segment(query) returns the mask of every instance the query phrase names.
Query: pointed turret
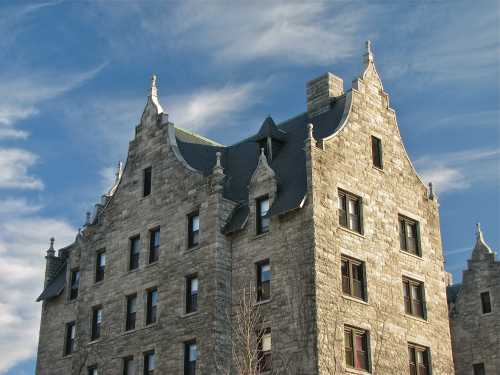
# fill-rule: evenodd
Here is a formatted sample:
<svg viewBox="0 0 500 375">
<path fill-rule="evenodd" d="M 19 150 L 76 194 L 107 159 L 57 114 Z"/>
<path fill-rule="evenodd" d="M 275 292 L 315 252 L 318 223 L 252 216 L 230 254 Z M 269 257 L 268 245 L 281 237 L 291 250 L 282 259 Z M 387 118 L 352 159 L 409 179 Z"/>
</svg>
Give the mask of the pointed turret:
<svg viewBox="0 0 500 375">
<path fill-rule="evenodd" d="M 223 187 L 223 184 L 225 177 L 224 171 L 222 166 L 221 159 L 222 155 L 220 151 L 216 152 L 216 163 L 213 168 L 212 173 L 212 181 L 213 191 L 217 192 L 222 191 Z"/>
<path fill-rule="evenodd" d="M 50 240 L 50 244 L 49 248 L 46 252 L 46 257 L 45 255 L 46 263 L 45 276 L 45 280 L 44 284 L 45 286 L 52 281 L 56 274 L 59 268 L 60 264 L 59 258 L 55 257 L 56 251 L 55 253 L 54 244 L 55 240 L 53 236 Z"/>
<path fill-rule="evenodd" d="M 153 125 L 157 123 L 161 115 L 163 117 L 167 116 L 162 107 L 159 101 L 158 95 L 157 82 L 157 76 L 153 75 L 151 79 L 151 85 L 147 103 L 143 112 L 141 119 L 141 126 L 149 126 Z"/>
<path fill-rule="evenodd" d="M 489 245 L 485 242 L 482 230 L 481 231 L 480 223 L 476 223 L 476 241 L 475 246 L 473 250 L 471 259 L 474 261 L 481 260 L 491 256 L 491 254 L 494 254 Z"/>
</svg>

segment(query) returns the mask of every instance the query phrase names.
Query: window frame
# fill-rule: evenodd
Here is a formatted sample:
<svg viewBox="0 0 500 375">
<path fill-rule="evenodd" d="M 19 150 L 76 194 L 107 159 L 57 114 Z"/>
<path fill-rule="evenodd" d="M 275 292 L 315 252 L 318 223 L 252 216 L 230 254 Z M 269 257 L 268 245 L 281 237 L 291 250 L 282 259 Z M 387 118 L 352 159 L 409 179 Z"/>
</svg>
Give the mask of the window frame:
<svg viewBox="0 0 500 375">
<path fill-rule="evenodd" d="M 140 240 L 141 240 L 139 233 L 129 238 L 129 256 L 128 271 L 133 271 L 139 269 L 140 263 L 141 244 Z M 137 248 L 133 247 L 136 243 Z"/>
<path fill-rule="evenodd" d="M 348 230 L 362 235 L 364 234 L 363 215 L 363 201 L 362 197 L 349 192 L 343 189 L 338 188 L 338 203 L 339 225 L 344 228 Z M 351 213 L 350 202 L 354 202 L 355 206 L 355 209 L 357 209 L 358 213 Z M 356 218 L 358 228 L 354 228 L 354 226 L 351 222 L 352 218 Z"/>
<path fill-rule="evenodd" d="M 95 265 L 95 276 L 94 280 L 96 284 L 97 283 L 104 281 L 107 262 L 106 255 L 106 251 L 103 249 L 96 252 Z M 104 260 L 104 265 L 101 266 L 101 264 L 100 260 L 103 256 Z"/>
<path fill-rule="evenodd" d="M 149 245 L 148 264 L 156 263 L 159 259 L 161 242 L 161 235 L 160 228 L 159 226 L 149 230 Z M 158 243 L 156 246 L 156 234 L 158 234 Z"/>
<path fill-rule="evenodd" d="M 271 300 L 271 289 L 272 273 L 270 260 L 271 259 L 267 258 L 256 263 L 256 296 L 257 302 L 263 302 Z M 263 269 L 265 266 L 269 267 L 269 280 L 263 280 L 263 273 L 264 273 Z"/>
<path fill-rule="evenodd" d="M 77 267 L 70 270 L 70 287 L 68 299 L 69 301 L 73 301 L 77 299 L 78 297 L 79 292 L 80 278 L 81 276 L 80 271 L 78 267 Z"/>
<path fill-rule="evenodd" d="M 148 326 L 157 323 L 158 319 L 158 298 L 159 296 L 158 291 L 158 287 L 153 287 L 146 290 L 146 308 L 145 325 Z M 156 296 L 156 302 L 157 303 L 153 304 L 153 297 L 154 293 Z"/>
<path fill-rule="evenodd" d="M 134 356 L 132 355 L 127 355 L 129 356 L 122 357 L 122 375 L 134 375 L 136 374 L 136 364 L 134 361 Z M 132 364 L 134 371 L 134 373 L 132 374 L 129 373 L 129 369 L 128 364 Z"/>
<path fill-rule="evenodd" d="M 146 375 L 154 375 L 156 368 L 156 357 L 155 350 L 150 350 L 143 353 L 143 374 Z M 153 358 L 153 366 L 154 366 L 152 370 L 149 369 L 149 362 L 150 358 Z"/>
<path fill-rule="evenodd" d="M 422 257 L 421 241 L 420 230 L 420 221 L 416 220 L 402 214 L 398 214 L 398 222 L 400 242 L 400 247 L 401 251 L 418 257 Z M 414 228 L 413 230 L 415 234 L 415 249 L 410 249 L 408 240 L 414 237 L 409 237 L 408 230 L 408 225 Z"/>
<path fill-rule="evenodd" d="M 198 209 L 194 211 L 187 215 L 188 232 L 187 247 L 189 249 L 196 248 L 200 243 L 200 216 L 199 211 Z M 198 227 L 195 231 L 194 227 L 195 219 L 196 217 L 198 221 Z"/>
<path fill-rule="evenodd" d="M 255 199 L 256 219 L 256 231 L 257 235 L 268 233 L 270 230 L 270 218 L 265 216 L 269 213 L 270 205 L 270 200 L 269 195 L 266 194 Z M 267 210 L 264 214 L 262 211 L 262 206 L 264 202 L 267 202 Z"/>
<path fill-rule="evenodd" d="M 195 375 L 196 373 L 196 366 L 198 358 L 198 346 L 196 340 L 197 339 L 194 339 L 184 342 L 184 375 Z M 194 345 L 195 346 L 196 354 L 196 358 L 194 361 L 190 360 L 191 351 L 191 347 Z"/>
<path fill-rule="evenodd" d="M 76 351 L 76 321 L 70 321 L 72 322 L 67 322 L 65 325 L 65 334 L 64 351 L 63 355 L 68 356 L 72 354 Z"/>
<path fill-rule="evenodd" d="M 98 369 L 97 365 L 92 365 L 87 367 L 87 374 L 90 375 L 98 375 Z"/>
<path fill-rule="evenodd" d="M 101 331 L 103 320 L 103 309 L 102 305 L 98 305 L 93 307 L 92 306 L 91 326 L 91 330 L 90 335 L 91 341 L 95 341 L 101 338 Z M 99 318 L 99 310 L 100 312 L 100 321 Z"/>
<path fill-rule="evenodd" d="M 362 371 L 371 372 L 371 362 L 370 339 L 370 332 L 364 329 L 355 327 L 348 325 L 344 325 L 344 354 L 346 367 Z M 359 362 L 359 353 L 364 353 L 364 361 L 365 367 L 362 367 L 363 364 Z M 357 337 L 361 337 L 361 348 L 358 348 L 358 342 Z M 348 357 L 348 351 L 352 354 Z"/>
<path fill-rule="evenodd" d="M 473 375 L 484 375 L 486 374 L 484 362 L 478 362 L 480 363 L 475 363 L 472 365 Z"/>
<path fill-rule="evenodd" d="M 198 307 L 199 285 L 200 287 L 199 279 L 197 274 L 193 274 L 186 277 L 186 281 L 185 285 L 186 289 L 185 298 L 185 314 L 189 314 L 194 313 L 198 311 Z M 198 281 L 197 282 L 197 287 L 196 294 L 192 293 L 192 285 L 194 280 Z"/>
<path fill-rule="evenodd" d="M 341 265 L 342 291 L 344 295 L 366 302 L 367 300 L 367 294 L 366 271 L 366 266 L 365 262 L 345 255 L 341 255 Z M 359 296 L 355 294 L 355 288 L 354 267 L 360 267 L 360 270 L 362 278 L 361 280 L 356 280 L 361 284 L 359 285 L 360 295 Z M 347 264 L 348 270 L 347 281 L 343 271 L 343 263 Z M 346 286 L 346 280 L 348 284 Z"/>
<path fill-rule="evenodd" d="M 421 281 L 413 279 L 404 275 L 402 278 L 403 288 L 403 292 L 404 306 L 405 314 L 411 316 L 427 320 L 426 306 L 425 289 L 425 283 Z M 416 307 L 414 302 L 417 301 L 421 306 L 421 314 L 415 311 Z M 420 299 L 415 299 L 413 293 L 415 287 L 418 287 L 417 292 L 420 295 Z"/>
<path fill-rule="evenodd" d="M 137 310 L 138 304 L 137 306 L 138 300 L 137 293 L 132 293 L 134 294 L 127 295 L 126 298 L 125 305 L 126 303 L 125 310 L 125 331 L 132 331 L 136 329 L 137 317 Z M 135 311 L 131 313 L 131 309 L 132 305 L 131 302 L 135 299 L 134 304 L 135 302 Z"/>
<path fill-rule="evenodd" d="M 491 294 L 489 290 L 480 293 L 481 309 L 481 313 L 484 315 L 492 313 L 493 309 L 492 303 Z M 483 296 L 487 296 L 487 300 L 484 299 Z M 488 309 L 485 308 L 487 307 Z"/>
<path fill-rule="evenodd" d="M 377 137 L 378 136 L 371 135 L 372 160 L 372 165 L 376 168 L 382 170 L 383 170 L 383 151 L 382 142 L 381 138 Z"/>
<path fill-rule="evenodd" d="M 408 354 L 410 375 L 431 375 L 432 371 L 431 364 L 431 358 L 430 349 L 427 347 L 412 343 L 408 343 Z M 418 360 L 418 353 L 422 353 L 423 367 Z"/>
<path fill-rule="evenodd" d="M 152 166 L 150 166 L 143 169 L 143 187 L 142 196 L 145 197 L 151 195 L 152 189 Z"/>
<path fill-rule="evenodd" d="M 257 353 L 258 369 L 260 373 L 272 371 L 272 331 L 270 327 L 268 327 L 259 332 Z M 265 337 L 268 337 L 270 341 L 270 350 L 264 350 L 264 341 Z"/>
</svg>

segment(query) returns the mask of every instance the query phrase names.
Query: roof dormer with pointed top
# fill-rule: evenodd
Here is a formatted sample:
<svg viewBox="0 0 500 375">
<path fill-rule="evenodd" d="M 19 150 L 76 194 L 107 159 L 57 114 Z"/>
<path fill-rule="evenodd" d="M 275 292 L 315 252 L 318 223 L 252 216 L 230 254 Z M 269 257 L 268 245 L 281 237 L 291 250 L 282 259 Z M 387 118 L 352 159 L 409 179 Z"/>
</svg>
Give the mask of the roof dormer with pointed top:
<svg viewBox="0 0 500 375">
<path fill-rule="evenodd" d="M 162 107 L 159 101 L 157 83 L 157 76 L 153 75 L 151 78 L 151 84 L 147 102 L 140 121 L 140 126 L 150 126 L 155 124 L 160 120 L 160 115 L 167 116 Z"/>
</svg>

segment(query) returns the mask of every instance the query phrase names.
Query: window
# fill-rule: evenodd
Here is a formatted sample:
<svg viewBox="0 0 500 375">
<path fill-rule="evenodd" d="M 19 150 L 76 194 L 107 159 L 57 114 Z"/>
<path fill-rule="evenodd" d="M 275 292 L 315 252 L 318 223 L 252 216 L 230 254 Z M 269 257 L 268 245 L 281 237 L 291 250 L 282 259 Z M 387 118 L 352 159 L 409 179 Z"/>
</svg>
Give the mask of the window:
<svg viewBox="0 0 500 375">
<path fill-rule="evenodd" d="M 135 375 L 135 365 L 133 356 L 128 356 L 124 358 L 123 359 L 123 375 Z"/>
<path fill-rule="evenodd" d="M 258 367 L 260 372 L 264 372 L 272 370 L 272 351 L 271 328 L 267 328 L 261 335 L 258 341 Z"/>
<path fill-rule="evenodd" d="M 144 354 L 144 375 L 154 375 L 155 365 L 155 353 L 154 351 L 150 351 L 145 353 Z"/>
<path fill-rule="evenodd" d="M 80 274 L 79 269 L 75 269 L 71 271 L 70 282 L 70 294 L 69 299 L 72 300 L 76 299 L 78 297 L 78 293 L 80 280 Z"/>
<path fill-rule="evenodd" d="M 96 265 L 95 282 L 99 282 L 103 280 L 104 278 L 105 269 L 106 263 L 106 256 L 104 251 L 101 251 L 97 253 L 96 260 Z"/>
<path fill-rule="evenodd" d="M 484 292 L 480 294 L 481 299 L 482 313 L 484 314 L 491 313 L 492 311 L 491 304 L 490 293 L 488 292 Z"/>
<path fill-rule="evenodd" d="M 416 316 L 421 318 L 425 318 L 424 309 L 425 311 L 424 292 L 424 287 L 423 283 L 418 281 L 407 278 L 403 278 L 403 289 L 405 309 L 406 314 Z"/>
<path fill-rule="evenodd" d="M 155 262 L 159 259 L 160 237 L 160 228 L 157 228 L 150 231 L 150 235 L 149 254 L 149 263 L 151 263 Z"/>
<path fill-rule="evenodd" d="M 269 230 L 270 219 L 266 216 L 269 210 L 269 199 L 267 195 L 256 200 L 256 224 L 257 234 L 262 234 L 268 232 Z"/>
<path fill-rule="evenodd" d="M 140 250 L 140 236 L 135 236 L 130 239 L 130 253 L 129 266 L 129 270 L 133 270 L 138 268 L 139 266 Z"/>
<path fill-rule="evenodd" d="M 198 290 L 199 286 L 198 279 L 196 275 L 192 276 L 186 277 L 186 313 L 191 313 L 197 311 L 197 306 Z"/>
<path fill-rule="evenodd" d="M 342 285 L 342 289 L 344 294 L 363 300 L 365 300 L 365 294 L 364 267 L 364 263 L 360 261 L 350 258 L 342 256 L 341 261 Z"/>
<path fill-rule="evenodd" d="M 136 320 L 137 304 L 137 296 L 138 295 L 135 294 L 128 296 L 126 298 L 126 323 L 125 327 L 126 331 L 135 329 Z"/>
<path fill-rule="evenodd" d="M 64 355 L 68 355 L 74 352 L 75 350 L 76 345 L 75 341 L 76 337 L 76 325 L 74 321 L 66 324 L 66 331 L 65 346 Z"/>
<path fill-rule="evenodd" d="M 257 301 L 262 301 L 269 300 L 271 296 L 270 297 L 270 292 L 271 272 L 269 260 L 265 260 L 257 264 Z"/>
<path fill-rule="evenodd" d="M 150 289 L 147 293 L 147 302 L 146 321 L 146 325 L 151 324 L 156 322 L 157 318 L 157 307 L 158 293 L 156 288 L 152 289 Z"/>
<path fill-rule="evenodd" d="M 409 359 L 410 375 L 430 375 L 429 360 L 429 352 L 428 348 L 423 347 L 411 344 L 408 345 L 409 355 Z"/>
<path fill-rule="evenodd" d="M 98 375 L 98 373 L 97 366 L 93 365 L 95 366 L 91 366 L 87 368 L 87 374 L 90 375 Z"/>
<path fill-rule="evenodd" d="M 369 361 L 368 338 L 368 332 L 364 330 L 352 327 L 345 327 L 344 332 L 345 355 L 346 361 L 346 365 L 349 367 L 369 371 Z"/>
<path fill-rule="evenodd" d="M 199 243 L 199 227 L 200 223 L 199 218 L 199 212 L 197 211 L 188 215 L 188 248 L 196 247 Z"/>
<path fill-rule="evenodd" d="M 91 340 L 95 340 L 99 338 L 100 337 L 102 321 L 102 307 L 98 306 L 99 307 L 94 307 L 92 310 L 92 319 L 91 336 Z"/>
<path fill-rule="evenodd" d="M 484 363 L 476 363 L 478 364 L 473 364 L 473 375 L 484 375 L 486 374 L 485 369 Z"/>
<path fill-rule="evenodd" d="M 339 190 L 339 222 L 341 226 L 356 232 L 362 233 L 361 212 L 361 198 L 341 190 Z"/>
<path fill-rule="evenodd" d="M 400 239 L 400 244 L 402 250 L 410 253 L 416 255 L 421 256 L 420 251 L 419 234 L 418 236 L 419 231 L 418 222 L 404 216 L 399 215 Z"/>
<path fill-rule="evenodd" d="M 195 375 L 196 373 L 196 363 L 198 354 L 197 349 L 196 341 L 194 339 L 193 341 L 187 342 L 185 343 L 184 366 L 184 375 Z"/>
<path fill-rule="evenodd" d="M 149 195 L 150 195 L 151 191 L 152 171 L 152 169 L 151 167 L 147 167 L 149 168 L 144 169 L 143 174 L 143 196 L 145 197 Z"/>
<path fill-rule="evenodd" d="M 372 145 L 372 157 L 373 165 L 378 168 L 381 169 L 383 168 L 382 149 L 382 143 L 380 139 L 374 136 L 371 137 Z"/>
</svg>

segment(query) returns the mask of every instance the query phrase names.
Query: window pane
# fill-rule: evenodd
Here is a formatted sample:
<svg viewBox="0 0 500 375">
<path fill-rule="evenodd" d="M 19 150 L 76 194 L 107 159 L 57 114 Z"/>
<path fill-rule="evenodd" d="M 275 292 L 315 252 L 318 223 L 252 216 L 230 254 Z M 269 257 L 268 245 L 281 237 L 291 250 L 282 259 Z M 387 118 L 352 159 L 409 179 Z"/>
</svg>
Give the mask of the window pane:
<svg viewBox="0 0 500 375">
<path fill-rule="evenodd" d="M 197 352 L 197 348 L 196 344 L 190 344 L 189 347 L 189 361 L 196 361 L 198 353 Z"/>
<path fill-rule="evenodd" d="M 191 293 L 195 294 L 198 293 L 198 280 L 197 278 L 193 278 L 191 281 Z"/>
<path fill-rule="evenodd" d="M 263 335 L 262 340 L 262 349 L 264 352 L 271 351 L 272 344 L 271 343 L 271 334 L 269 333 L 267 333 Z"/>
<path fill-rule="evenodd" d="M 261 280 L 264 281 L 269 281 L 271 278 L 270 264 L 263 264 L 261 268 Z"/>
<path fill-rule="evenodd" d="M 267 199 L 262 199 L 260 202 L 260 214 L 261 216 L 265 216 L 267 213 L 269 209 L 269 199 L 265 198 Z"/>
<path fill-rule="evenodd" d="M 192 221 L 192 230 L 194 231 L 198 231 L 199 229 L 199 216 L 197 215 L 195 216 L 193 216 Z"/>
<path fill-rule="evenodd" d="M 143 196 L 148 196 L 151 192 L 152 169 L 151 167 L 147 167 L 149 168 L 144 169 L 143 178 Z"/>
<path fill-rule="evenodd" d="M 492 309 L 491 308 L 491 304 L 490 293 L 488 292 L 484 292 L 480 294 L 481 298 L 482 310 L 483 314 L 491 313 Z"/>
</svg>

